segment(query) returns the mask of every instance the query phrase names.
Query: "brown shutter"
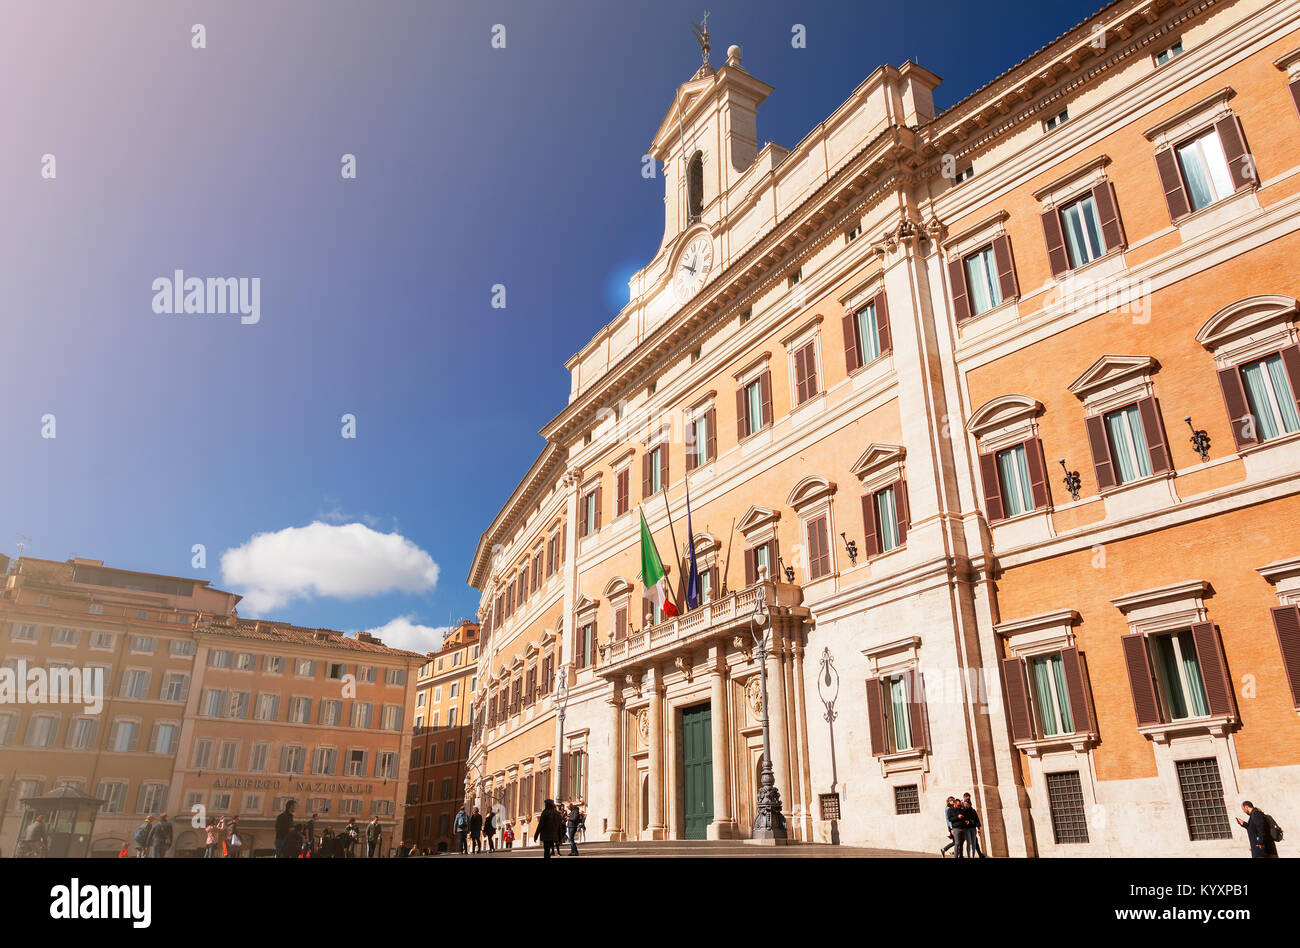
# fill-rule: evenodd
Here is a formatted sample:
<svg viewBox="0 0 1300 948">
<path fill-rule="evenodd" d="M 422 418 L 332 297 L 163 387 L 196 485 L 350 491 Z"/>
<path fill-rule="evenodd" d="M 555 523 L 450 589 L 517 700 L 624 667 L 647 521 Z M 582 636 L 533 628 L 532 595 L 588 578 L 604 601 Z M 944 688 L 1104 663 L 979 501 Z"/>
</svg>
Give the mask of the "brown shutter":
<svg viewBox="0 0 1300 948">
<path fill-rule="evenodd" d="M 842 321 L 846 360 L 846 372 L 851 373 L 863 365 L 862 352 L 858 342 L 856 324 L 857 318 L 855 313 L 849 313 L 843 317 Z"/>
<path fill-rule="evenodd" d="M 716 411 L 711 406 L 706 413 L 705 420 L 705 426 L 707 430 L 706 455 L 706 460 L 713 460 L 717 455 L 716 432 Z"/>
<path fill-rule="evenodd" d="M 881 688 L 881 682 L 877 679 L 867 679 L 866 686 L 867 710 L 869 729 L 869 737 L 873 756 L 882 756 L 888 753 L 884 724 Z"/>
<path fill-rule="evenodd" d="M 559 533 L 559 558 L 557 564 L 557 568 L 561 567 L 566 556 L 567 538 L 567 524 L 562 522 Z"/>
<path fill-rule="evenodd" d="M 1258 437 L 1254 431 L 1253 416 L 1250 410 L 1239 368 L 1234 366 L 1217 371 L 1224 403 L 1230 421 L 1230 425 L 1236 448 L 1239 450 L 1246 446 L 1258 443 Z"/>
<path fill-rule="evenodd" d="M 885 292 L 881 291 L 875 298 L 875 312 L 879 342 L 881 354 L 892 351 L 892 336 L 890 326 L 887 300 Z"/>
<path fill-rule="evenodd" d="M 643 456 L 643 499 L 650 497 L 651 493 L 652 479 L 652 467 L 653 459 L 651 451 L 648 450 Z"/>
<path fill-rule="evenodd" d="M 969 294 L 966 281 L 964 261 L 959 257 L 950 261 L 948 265 L 951 288 L 953 299 L 953 309 L 955 320 L 959 324 L 970 317 Z"/>
<path fill-rule="evenodd" d="M 1300 79 L 1298 79 L 1289 83 L 1289 88 L 1298 114 L 1300 114 Z"/>
<path fill-rule="evenodd" d="M 926 732 L 924 710 L 924 689 L 920 672 L 914 668 L 907 672 L 907 678 L 909 721 L 911 730 L 912 748 L 916 750 L 927 750 L 929 745 Z"/>
<path fill-rule="evenodd" d="M 614 628 L 612 631 L 612 641 L 619 641 L 625 638 L 628 630 L 627 608 L 623 607 L 616 610 L 614 620 Z"/>
<path fill-rule="evenodd" d="M 723 593 L 719 584 L 719 568 L 716 566 L 710 568 L 706 571 L 711 577 L 711 582 L 710 586 L 711 592 L 711 598 L 714 600 L 718 599 Z"/>
<path fill-rule="evenodd" d="M 1093 188 L 1092 193 L 1098 214 L 1106 251 L 1125 248 L 1127 244 L 1118 209 L 1118 204 L 1112 182 L 1104 181 Z"/>
<path fill-rule="evenodd" d="M 1099 490 L 1104 490 L 1115 486 L 1116 479 L 1103 417 L 1098 414 L 1085 419 L 1085 425 Z"/>
<path fill-rule="evenodd" d="M 1138 725 L 1142 726 L 1161 723 L 1162 718 L 1145 636 L 1137 634 L 1129 634 L 1121 637 L 1121 641 Z"/>
<path fill-rule="evenodd" d="M 826 575 L 830 572 L 829 540 L 827 517 L 818 517 L 814 522 L 812 532 L 816 541 L 816 574 L 819 578 Z"/>
<path fill-rule="evenodd" d="M 618 505 L 618 509 L 617 513 L 620 515 L 628 511 L 630 503 L 630 468 L 624 468 L 618 475 L 617 481 Z"/>
<path fill-rule="evenodd" d="M 1062 662 L 1074 731 L 1076 733 L 1085 733 L 1093 731 L 1091 710 L 1088 700 L 1088 694 L 1084 678 L 1082 660 L 1078 648 L 1068 648 L 1061 651 Z"/>
<path fill-rule="evenodd" d="M 598 484 L 595 490 L 595 518 L 594 529 L 597 530 L 601 529 L 603 504 L 602 500 L 603 492 L 603 486 Z"/>
<path fill-rule="evenodd" d="M 669 451 L 667 441 L 660 446 L 659 456 L 660 464 L 660 480 L 661 488 L 666 490 L 669 484 Z"/>
<path fill-rule="evenodd" d="M 992 243 L 1000 287 L 1001 296 L 1004 301 L 1019 298 L 1019 293 L 1009 237 L 1002 235 L 995 238 Z"/>
<path fill-rule="evenodd" d="M 1290 384 L 1292 395 L 1296 402 L 1297 408 L 1300 409 L 1300 345 L 1293 345 L 1280 350 L 1279 354 L 1282 359 L 1284 368 Z"/>
<path fill-rule="evenodd" d="M 747 549 L 745 552 L 745 585 L 747 588 L 754 585 L 757 581 L 756 576 L 757 565 L 756 564 L 756 553 L 755 549 Z"/>
<path fill-rule="evenodd" d="M 685 469 L 688 474 L 693 471 L 696 465 L 696 452 L 697 442 L 696 427 L 693 423 L 688 426 L 688 433 L 686 434 L 685 453 Z"/>
<path fill-rule="evenodd" d="M 1282 655 L 1284 669 L 1290 686 L 1293 707 L 1300 708 L 1300 608 L 1294 605 L 1271 608 L 1271 615 Z"/>
<path fill-rule="evenodd" d="M 1235 191 L 1257 186 L 1258 182 L 1258 173 L 1253 164 L 1253 157 L 1248 152 L 1239 118 L 1235 115 L 1229 115 L 1219 120 L 1215 125 L 1229 168 Z"/>
<path fill-rule="evenodd" d="M 1174 152 L 1170 147 L 1157 152 L 1155 158 L 1163 190 L 1171 220 L 1176 222 L 1190 213 L 1190 204 Z"/>
<path fill-rule="evenodd" d="M 874 495 L 869 493 L 862 496 L 864 534 L 864 556 L 870 558 L 880 554 L 880 542 L 876 519 L 874 500 Z"/>
<path fill-rule="evenodd" d="M 1194 640 L 1210 713 L 1217 715 L 1234 713 L 1232 683 L 1229 679 L 1220 638 L 1212 622 L 1194 623 L 1190 629 Z"/>
<path fill-rule="evenodd" d="M 805 362 L 805 349 L 801 347 L 795 354 L 796 404 L 801 404 L 807 399 L 807 374 Z"/>
<path fill-rule="evenodd" d="M 743 386 L 736 391 L 737 415 L 737 438 L 738 442 L 743 440 L 750 434 L 748 421 L 745 394 L 745 387 Z"/>
<path fill-rule="evenodd" d="M 771 376 L 770 369 L 759 376 L 760 388 L 760 397 L 762 413 L 761 426 L 766 426 L 772 424 L 773 418 Z"/>
<path fill-rule="evenodd" d="M 1047 509 L 1050 505 L 1050 495 L 1046 472 L 1046 464 L 1041 439 L 1035 437 L 1023 442 L 1030 479 L 1031 492 L 1035 510 Z"/>
<path fill-rule="evenodd" d="M 816 360 L 815 343 L 811 341 L 804 346 L 806 354 L 805 358 L 807 381 L 807 397 L 811 398 L 820 392 Z"/>
<path fill-rule="evenodd" d="M 585 537 L 588 532 L 588 508 L 585 502 L 585 495 L 579 500 L 578 521 L 578 531 L 579 537 Z"/>
<path fill-rule="evenodd" d="M 987 518 L 990 523 L 1005 519 L 1005 511 L 998 474 L 995 453 L 979 454 L 979 462 L 982 486 Z"/>
<path fill-rule="evenodd" d="M 1162 473 L 1173 469 L 1170 453 L 1157 399 L 1152 396 L 1139 400 L 1137 404 L 1146 440 L 1153 473 Z"/>
<path fill-rule="evenodd" d="M 893 483 L 896 510 L 897 514 L 897 526 L 900 546 L 905 543 L 908 529 L 910 525 L 910 509 L 907 494 L 906 481 L 900 478 Z"/>
<path fill-rule="evenodd" d="M 1059 277 L 1070 269 L 1069 263 L 1065 248 L 1063 233 L 1058 210 L 1054 208 L 1045 212 L 1040 216 L 1046 241 L 1050 267 L 1054 278 Z"/>
<path fill-rule="evenodd" d="M 1018 657 L 1001 659 L 1001 666 L 1006 713 L 1013 741 L 1033 740 L 1032 717 L 1023 663 Z"/>
<path fill-rule="evenodd" d="M 590 626 L 589 652 L 588 663 L 589 666 L 596 666 L 598 657 L 598 625 L 593 621 Z"/>
</svg>

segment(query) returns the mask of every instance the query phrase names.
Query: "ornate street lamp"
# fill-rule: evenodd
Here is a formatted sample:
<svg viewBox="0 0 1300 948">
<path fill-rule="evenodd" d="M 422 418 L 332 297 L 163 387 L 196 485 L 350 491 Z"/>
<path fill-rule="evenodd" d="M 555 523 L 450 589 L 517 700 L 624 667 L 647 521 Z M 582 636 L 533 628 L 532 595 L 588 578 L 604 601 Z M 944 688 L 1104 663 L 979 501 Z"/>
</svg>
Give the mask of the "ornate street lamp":
<svg viewBox="0 0 1300 948">
<path fill-rule="evenodd" d="M 564 725 L 567 703 L 569 696 L 568 674 L 561 667 L 557 672 L 554 703 L 557 710 L 557 745 L 560 749 L 559 759 L 556 763 L 557 779 L 557 790 L 554 796 L 557 804 L 563 795 L 564 785 L 564 763 L 565 757 L 563 743 Z"/>
<path fill-rule="evenodd" d="M 767 631 L 770 621 L 770 615 L 765 602 L 765 586 L 761 584 L 757 587 L 757 597 L 754 611 L 751 617 L 751 635 L 754 640 L 759 660 L 761 687 L 761 706 L 763 741 L 763 763 L 752 835 L 754 839 L 786 841 L 788 837 L 780 799 L 771 762 L 771 743 L 769 722 L 766 662 L 767 652 Z"/>
</svg>

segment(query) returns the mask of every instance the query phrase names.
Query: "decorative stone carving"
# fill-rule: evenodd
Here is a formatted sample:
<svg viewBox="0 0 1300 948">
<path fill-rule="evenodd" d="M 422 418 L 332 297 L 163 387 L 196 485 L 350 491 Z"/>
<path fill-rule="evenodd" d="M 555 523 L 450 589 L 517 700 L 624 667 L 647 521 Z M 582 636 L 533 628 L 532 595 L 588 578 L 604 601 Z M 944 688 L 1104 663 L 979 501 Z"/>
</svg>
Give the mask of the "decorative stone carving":
<svg viewBox="0 0 1300 948">
<path fill-rule="evenodd" d="M 742 634 L 737 634 L 733 639 L 732 645 L 744 656 L 746 663 L 752 659 L 753 649 L 752 640 L 749 636 Z"/>
<path fill-rule="evenodd" d="M 680 655 L 675 658 L 675 666 L 685 675 L 688 682 L 693 681 L 693 668 L 688 656 Z"/>
<path fill-rule="evenodd" d="M 757 719 L 761 716 L 762 708 L 761 682 L 758 676 L 754 676 L 746 683 L 744 689 L 746 704 L 753 718 Z"/>
<path fill-rule="evenodd" d="M 636 726 L 639 746 L 648 746 L 649 742 L 649 722 L 647 710 L 643 709 L 637 713 Z"/>
<path fill-rule="evenodd" d="M 630 672 L 625 675 L 625 681 L 626 685 L 632 688 L 639 699 L 642 695 L 642 683 L 639 675 Z"/>
</svg>

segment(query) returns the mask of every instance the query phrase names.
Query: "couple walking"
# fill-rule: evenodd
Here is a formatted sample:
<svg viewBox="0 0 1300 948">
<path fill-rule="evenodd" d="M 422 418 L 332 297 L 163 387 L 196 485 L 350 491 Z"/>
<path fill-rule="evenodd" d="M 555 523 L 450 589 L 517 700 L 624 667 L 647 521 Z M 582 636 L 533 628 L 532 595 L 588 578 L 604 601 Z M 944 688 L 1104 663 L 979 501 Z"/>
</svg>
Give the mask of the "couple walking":
<svg viewBox="0 0 1300 948">
<path fill-rule="evenodd" d="M 566 814 L 562 808 L 557 808 L 553 800 L 547 798 L 544 802 L 544 808 L 538 819 L 536 835 L 544 844 L 544 858 L 550 858 L 553 851 L 558 855 L 560 844 L 565 834 Z M 567 817 L 567 835 L 571 846 L 569 855 L 575 856 L 579 855 L 576 839 L 576 835 L 582 822 L 582 814 L 577 802 L 569 806 Z"/>
<path fill-rule="evenodd" d="M 945 816 L 950 842 L 941 849 L 941 857 L 945 857 L 950 849 L 954 851 L 954 857 L 958 858 L 978 856 L 984 858 L 979 839 L 980 818 L 972 803 L 970 794 L 966 793 L 960 798 L 949 796 L 946 802 Z"/>
</svg>

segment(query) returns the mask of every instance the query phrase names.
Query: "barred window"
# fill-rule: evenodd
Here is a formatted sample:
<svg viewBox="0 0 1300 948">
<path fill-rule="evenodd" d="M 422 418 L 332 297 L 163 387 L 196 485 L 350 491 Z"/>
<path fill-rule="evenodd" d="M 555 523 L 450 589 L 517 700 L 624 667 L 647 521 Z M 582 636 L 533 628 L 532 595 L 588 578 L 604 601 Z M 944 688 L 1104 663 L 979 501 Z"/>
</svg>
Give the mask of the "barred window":
<svg viewBox="0 0 1300 948">
<path fill-rule="evenodd" d="M 897 815 L 920 814 L 919 794 L 918 785 L 913 785 L 894 786 L 895 806 Z"/>
<path fill-rule="evenodd" d="M 840 819 L 840 798 L 838 793 L 819 794 L 820 816 L 821 820 L 836 820 Z"/>
<path fill-rule="evenodd" d="M 1194 841 L 1233 838 L 1224 800 L 1224 792 L 1216 758 L 1205 758 L 1192 760 L 1176 761 L 1176 768 L 1190 840 Z"/>
<path fill-rule="evenodd" d="M 1079 771 L 1046 773 L 1049 807 L 1055 842 L 1059 844 L 1072 843 L 1089 843 L 1089 838 Z"/>
</svg>

